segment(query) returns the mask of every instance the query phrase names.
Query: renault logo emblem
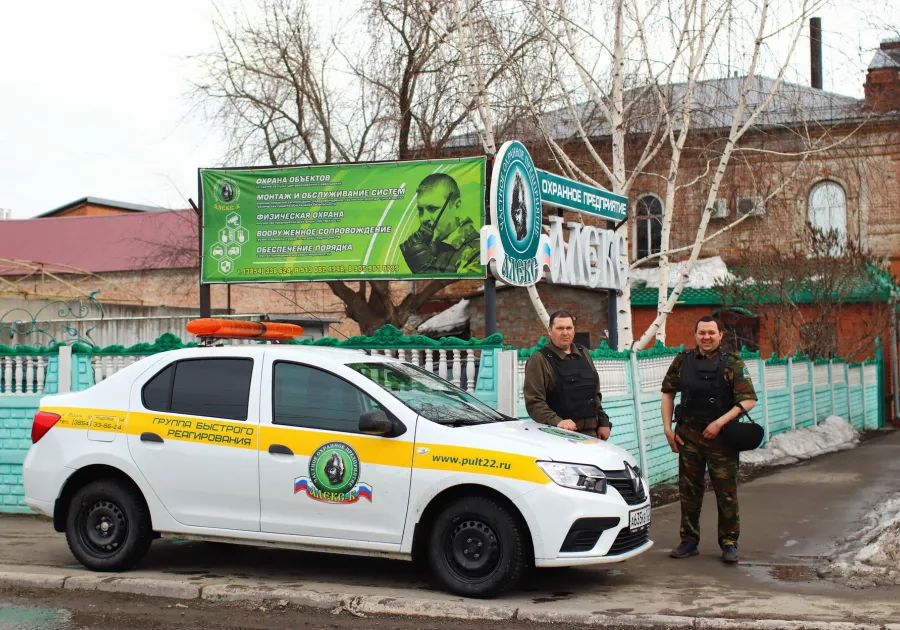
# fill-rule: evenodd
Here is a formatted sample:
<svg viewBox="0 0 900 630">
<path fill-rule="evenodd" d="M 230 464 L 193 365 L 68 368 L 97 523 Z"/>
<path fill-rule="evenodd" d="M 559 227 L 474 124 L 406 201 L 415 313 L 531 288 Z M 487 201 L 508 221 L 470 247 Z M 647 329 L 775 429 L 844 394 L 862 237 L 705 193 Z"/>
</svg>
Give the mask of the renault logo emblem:
<svg viewBox="0 0 900 630">
<path fill-rule="evenodd" d="M 641 480 L 634 467 L 625 462 L 625 469 L 626 475 L 630 483 L 632 489 L 635 494 L 639 494 Z"/>
</svg>

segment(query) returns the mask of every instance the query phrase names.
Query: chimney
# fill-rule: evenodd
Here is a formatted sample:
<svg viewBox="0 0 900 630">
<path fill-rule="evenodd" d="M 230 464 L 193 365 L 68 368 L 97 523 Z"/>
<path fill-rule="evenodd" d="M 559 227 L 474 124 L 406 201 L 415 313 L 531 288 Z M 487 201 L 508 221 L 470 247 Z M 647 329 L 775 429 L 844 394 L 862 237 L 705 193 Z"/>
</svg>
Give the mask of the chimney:
<svg viewBox="0 0 900 630">
<path fill-rule="evenodd" d="M 815 89 L 823 89 L 822 52 L 821 23 L 821 18 L 817 17 L 812 17 L 810 21 L 811 85 Z"/>
<path fill-rule="evenodd" d="M 864 87 L 866 105 L 876 112 L 884 112 L 900 110 L 900 38 L 882 41 L 872 60 L 869 65 Z"/>
<path fill-rule="evenodd" d="M 12 211 L 11 209 L 6 209 L 0 208 L 0 220 L 10 220 Z"/>
</svg>

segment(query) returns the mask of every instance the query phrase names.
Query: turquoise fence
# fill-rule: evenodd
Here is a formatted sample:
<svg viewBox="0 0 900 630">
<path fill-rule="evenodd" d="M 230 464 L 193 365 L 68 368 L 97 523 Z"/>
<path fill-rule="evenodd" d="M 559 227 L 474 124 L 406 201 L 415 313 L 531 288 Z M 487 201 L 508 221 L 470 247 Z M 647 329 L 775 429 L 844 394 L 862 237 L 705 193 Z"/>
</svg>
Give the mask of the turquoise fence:
<svg viewBox="0 0 900 630">
<path fill-rule="evenodd" d="M 151 344 L 97 348 L 57 345 L 48 348 L 10 347 L 0 345 L 0 512 L 26 512 L 21 481 L 21 467 L 29 447 L 31 423 L 42 395 L 85 390 L 144 356 L 187 346 L 175 336 L 167 333 Z M 833 414 L 848 419 L 858 430 L 883 427 L 884 417 L 880 394 L 883 376 L 875 361 L 848 363 L 841 361 L 811 361 L 804 357 L 763 359 L 755 354 L 743 353 L 760 401 L 751 415 L 766 428 L 767 437 L 796 428 L 813 425 Z M 367 337 L 354 337 L 343 341 L 330 338 L 301 342 L 304 346 L 358 348 L 412 362 L 449 380 L 502 411 L 527 418 L 521 392 L 525 363 L 540 347 L 515 351 L 504 350 L 500 334 L 483 340 L 433 339 L 421 336 L 407 337 L 390 325 Z M 615 352 L 604 346 L 591 352 L 601 378 L 604 406 L 613 424 L 611 441 L 634 454 L 652 485 L 671 482 L 677 478 L 677 456 L 671 452 L 662 430 L 660 385 L 674 355 L 682 349 L 658 346 L 643 352 Z"/>
<path fill-rule="evenodd" d="M 876 367 L 880 357 L 880 347 L 875 360 L 862 363 L 822 360 L 812 361 L 802 356 L 763 360 L 758 353 L 741 352 L 760 400 L 751 415 L 766 430 L 766 440 L 779 433 L 817 424 L 831 415 L 841 416 L 859 430 L 875 429 L 884 426 L 884 411 L 880 405 L 881 371 Z M 664 435 L 661 416 L 661 383 L 674 356 L 683 349 L 658 346 L 646 351 L 614 353 L 605 347 L 591 352 L 600 376 L 604 407 L 613 425 L 611 441 L 628 450 L 638 459 L 651 485 L 670 483 L 678 478 L 678 456 L 672 452 Z M 534 348 L 518 351 L 519 383 L 523 381 L 526 362 L 539 348 L 543 340 Z M 517 413 L 520 418 L 528 418 L 520 390 Z"/>
</svg>

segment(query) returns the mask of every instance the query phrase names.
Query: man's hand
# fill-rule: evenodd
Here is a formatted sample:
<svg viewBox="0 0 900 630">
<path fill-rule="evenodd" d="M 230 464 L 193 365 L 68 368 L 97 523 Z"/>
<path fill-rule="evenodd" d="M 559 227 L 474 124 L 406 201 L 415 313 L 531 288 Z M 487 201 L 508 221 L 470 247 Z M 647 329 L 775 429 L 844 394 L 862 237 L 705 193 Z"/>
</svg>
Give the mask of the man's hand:
<svg viewBox="0 0 900 630">
<path fill-rule="evenodd" d="M 679 446 L 684 444 L 683 440 L 676 434 L 671 430 L 665 431 L 666 438 L 669 444 L 672 451 L 678 454 L 679 450 Z"/>
<path fill-rule="evenodd" d="M 576 423 L 572 420 L 568 419 L 563 419 L 557 426 L 558 428 L 572 431 L 576 431 L 577 427 Z"/>
<path fill-rule="evenodd" d="M 608 440 L 610 436 L 611 432 L 611 427 L 598 427 L 598 437 L 602 440 Z"/>
<path fill-rule="evenodd" d="M 434 231 L 431 226 L 424 224 L 405 241 L 400 246 L 401 251 L 410 269 L 414 273 L 423 273 L 429 270 L 434 263 L 435 255 L 435 251 L 433 241 Z"/>
<path fill-rule="evenodd" d="M 715 439 L 719 434 L 724 426 L 724 424 L 721 420 L 717 420 L 707 426 L 703 433 L 703 437 L 706 439 L 711 440 Z"/>
</svg>

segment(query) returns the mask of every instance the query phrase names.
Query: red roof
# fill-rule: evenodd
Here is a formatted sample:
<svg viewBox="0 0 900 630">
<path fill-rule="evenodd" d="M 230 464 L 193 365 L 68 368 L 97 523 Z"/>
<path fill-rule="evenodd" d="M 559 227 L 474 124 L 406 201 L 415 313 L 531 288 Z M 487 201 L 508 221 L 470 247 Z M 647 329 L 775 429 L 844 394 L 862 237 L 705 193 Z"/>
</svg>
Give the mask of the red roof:
<svg viewBox="0 0 900 630">
<path fill-rule="evenodd" d="M 20 260 L 45 264 L 48 270 L 65 271 L 68 266 L 91 272 L 128 271 L 146 269 L 186 268 L 196 264 L 196 256 L 191 254 L 198 249 L 196 231 L 197 220 L 193 209 L 148 213 L 131 213 L 100 216 L 60 217 L 0 221 L 0 258 Z M 8 263 L 0 262 L 0 275 L 24 273 L 23 269 L 10 272 Z"/>
</svg>

